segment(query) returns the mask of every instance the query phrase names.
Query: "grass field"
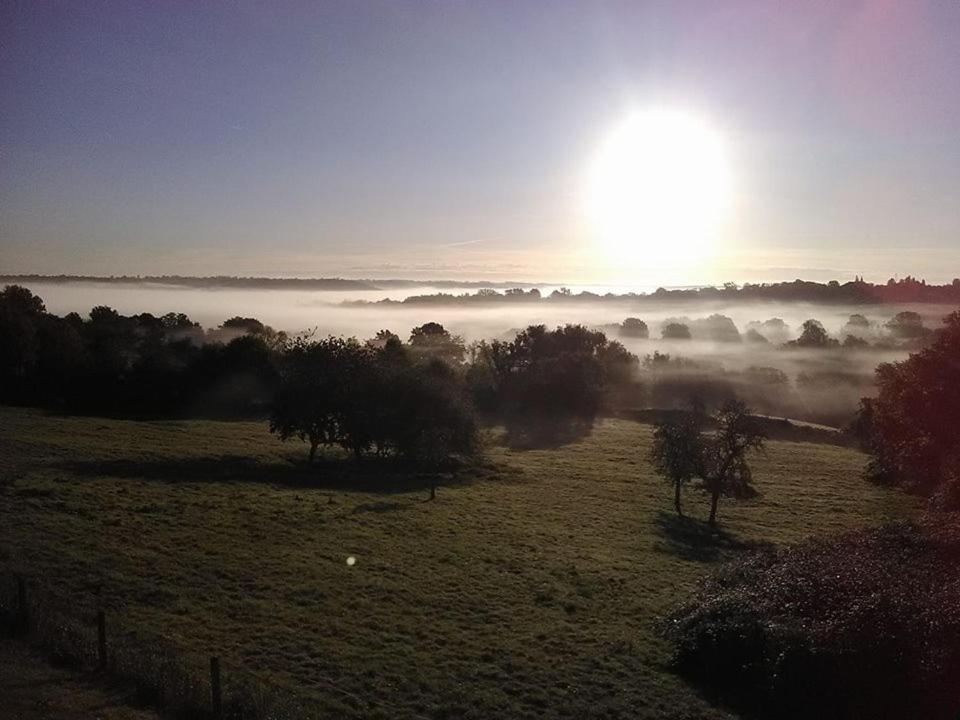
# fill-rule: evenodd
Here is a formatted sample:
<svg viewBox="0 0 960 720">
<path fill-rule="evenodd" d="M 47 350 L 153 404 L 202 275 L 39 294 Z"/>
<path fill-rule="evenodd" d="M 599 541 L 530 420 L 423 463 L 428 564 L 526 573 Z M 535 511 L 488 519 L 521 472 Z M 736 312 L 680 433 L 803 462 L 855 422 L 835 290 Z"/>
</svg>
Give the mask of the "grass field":
<svg viewBox="0 0 960 720">
<path fill-rule="evenodd" d="M 657 618 L 686 595 L 713 564 L 756 542 L 779 543 L 909 515 L 916 503 L 895 491 L 870 486 L 861 479 L 864 456 L 842 447 L 773 441 L 755 463 L 758 499 L 720 504 L 721 535 L 711 539 L 698 521 L 679 522 L 672 514 L 672 491 L 652 473 L 644 458 L 652 428 L 625 420 L 606 420 L 586 439 L 558 449 L 519 451 L 493 445 L 487 454 L 495 470 L 440 490 L 433 503 L 421 489 L 370 490 L 377 467 L 322 466 L 311 483 L 301 468 L 304 446 L 280 444 L 259 423 L 137 422 L 50 416 L 33 411 L 0 409 L 0 568 L 46 576 L 81 610 L 93 603 L 93 591 L 100 583 L 112 617 L 145 636 L 161 636 L 189 653 L 222 655 L 226 673 L 239 668 L 315 702 L 324 715 L 350 717 L 605 717 L 676 718 L 727 717 L 666 669 L 667 649 L 655 632 Z M 688 492 L 685 506 L 701 519 L 707 510 L 704 498 Z M 363 489 L 350 489 L 352 475 Z"/>
<path fill-rule="evenodd" d="M 138 707 L 134 695 L 129 688 L 103 683 L 101 679 L 74 669 L 52 666 L 43 654 L 23 643 L 0 637 L 0 695 L 3 701 L 0 716 L 14 720 L 79 720 L 83 718 L 97 718 L 101 720 L 160 720 L 154 711 Z"/>
</svg>

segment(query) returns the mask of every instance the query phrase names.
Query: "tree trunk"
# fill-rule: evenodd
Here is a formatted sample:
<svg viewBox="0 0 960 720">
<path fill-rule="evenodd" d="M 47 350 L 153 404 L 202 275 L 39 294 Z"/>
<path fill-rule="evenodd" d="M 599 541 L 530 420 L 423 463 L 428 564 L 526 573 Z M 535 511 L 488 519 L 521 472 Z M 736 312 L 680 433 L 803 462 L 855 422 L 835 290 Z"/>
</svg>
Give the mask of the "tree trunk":
<svg viewBox="0 0 960 720">
<path fill-rule="evenodd" d="M 681 504 L 681 483 L 677 482 L 675 485 L 675 508 L 678 516 L 683 517 L 683 514 Z"/>
<path fill-rule="evenodd" d="M 430 498 L 429 498 L 431 501 L 435 499 L 436 495 L 436 486 L 435 484 L 431 484 L 430 489 Z"/>
<path fill-rule="evenodd" d="M 315 439 L 311 439 L 310 443 L 309 460 L 309 464 L 313 464 L 319 443 L 319 441 Z"/>
<path fill-rule="evenodd" d="M 716 526 L 716 518 L 719 498 L 720 494 L 718 490 L 714 490 L 711 496 L 711 509 L 709 517 L 709 522 L 710 526 Z"/>
</svg>

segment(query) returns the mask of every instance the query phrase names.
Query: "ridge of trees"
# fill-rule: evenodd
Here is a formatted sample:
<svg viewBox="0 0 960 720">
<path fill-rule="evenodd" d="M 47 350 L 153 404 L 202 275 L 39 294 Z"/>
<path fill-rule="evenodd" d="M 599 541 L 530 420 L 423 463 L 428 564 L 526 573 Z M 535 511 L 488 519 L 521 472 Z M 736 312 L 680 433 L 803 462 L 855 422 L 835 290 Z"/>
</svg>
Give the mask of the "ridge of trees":
<svg viewBox="0 0 960 720">
<path fill-rule="evenodd" d="M 73 412 L 144 416 L 271 417 L 271 429 L 284 439 L 299 438 L 308 443 L 311 460 L 320 446 L 340 446 L 356 455 L 372 452 L 411 460 L 437 471 L 456 455 L 469 455 L 478 448 L 475 410 L 522 432 L 540 422 L 559 436 L 571 425 L 590 424 L 614 386 L 628 383 L 638 362 L 620 343 L 581 326 L 529 327 L 510 342 L 476 343 L 468 349 L 462 340 L 433 321 L 413 329 L 407 344 L 385 329 L 364 344 L 352 338 L 288 337 L 253 318 L 232 317 L 215 329 L 205 330 L 184 314 L 123 316 L 107 306 L 93 307 L 87 320 L 74 313 L 61 318 L 47 312 L 41 299 L 25 288 L 11 285 L 0 291 L 0 402 L 37 405 Z"/>
<path fill-rule="evenodd" d="M 650 302 L 743 301 L 799 301 L 812 303 L 866 305 L 893 303 L 932 303 L 949 304 L 960 303 L 960 277 L 945 285 L 935 285 L 909 276 L 900 280 L 891 279 L 885 284 L 868 283 L 859 278 L 842 284 L 837 281 L 822 283 L 798 280 L 777 283 L 743 284 L 726 283 L 721 287 L 708 286 L 696 288 L 671 289 L 659 288 L 651 293 L 610 293 L 600 294 L 589 291 L 575 293 L 563 286 L 546 295 L 537 289 L 510 288 L 501 293 L 491 287 L 484 287 L 473 293 L 454 294 L 444 293 L 413 295 L 401 300 L 384 299 L 377 301 L 358 300 L 344 301 L 345 305 L 355 306 L 428 305 L 463 305 L 522 302 L 535 303 L 604 302 L 620 302 L 627 301 L 639 304 Z"/>
</svg>

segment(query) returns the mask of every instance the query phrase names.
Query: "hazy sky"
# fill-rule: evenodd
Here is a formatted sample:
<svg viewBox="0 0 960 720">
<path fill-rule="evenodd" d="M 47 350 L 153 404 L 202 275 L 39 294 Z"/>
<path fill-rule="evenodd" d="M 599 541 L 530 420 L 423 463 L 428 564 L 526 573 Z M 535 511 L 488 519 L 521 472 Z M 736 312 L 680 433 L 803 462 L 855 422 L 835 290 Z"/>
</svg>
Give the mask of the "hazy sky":
<svg viewBox="0 0 960 720">
<path fill-rule="evenodd" d="M 726 140 L 734 182 L 734 200 L 715 263 L 694 263 L 663 282 L 773 279 L 859 273 L 878 278 L 911 273 L 939 281 L 960 275 L 960 3 L 949 0 L 790 2 L 339 2 L 7 2 L 0 9 L 0 272 L 141 273 L 461 277 L 624 282 L 656 271 L 599 259 L 581 208 L 587 167 L 606 134 L 636 108 L 668 105 L 703 119 Z"/>
</svg>

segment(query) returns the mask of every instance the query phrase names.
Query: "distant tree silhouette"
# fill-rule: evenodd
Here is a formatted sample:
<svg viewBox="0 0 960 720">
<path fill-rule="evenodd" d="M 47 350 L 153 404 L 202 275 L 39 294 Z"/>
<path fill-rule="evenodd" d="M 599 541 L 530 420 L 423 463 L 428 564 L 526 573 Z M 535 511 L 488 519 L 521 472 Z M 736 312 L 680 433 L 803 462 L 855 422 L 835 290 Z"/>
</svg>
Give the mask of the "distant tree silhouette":
<svg viewBox="0 0 960 720">
<path fill-rule="evenodd" d="M 843 348 L 865 348 L 870 346 L 869 342 L 861 337 L 853 334 L 847 334 L 843 342 Z"/>
<path fill-rule="evenodd" d="M 922 338 L 929 334 L 930 331 L 924 326 L 922 317 L 918 313 L 911 311 L 903 311 L 894 316 L 891 320 L 886 323 L 887 328 L 895 338 L 905 340 L 914 340 Z"/>
<path fill-rule="evenodd" d="M 870 322 L 863 314 L 851 314 L 847 322 L 845 328 L 850 329 L 867 330 L 870 326 Z"/>
<path fill-rule="evenodd" d="M 624 319 L 620 329 L 620 335 L 624 337 L 637 338 L 645 339 L 649 337 L 649 330 L 647 325 L 644 321 L 633 317 Z"/>
<path fill-rule="evenodd" d="M 409 342 L 411 350 L 416 357 L 428 359 L 440 359 L 452 365 L 459 365 L 464 361 L 465 347 L 462 338 L 450 334 L 441 324 L 434 322 L 429 322 L 412 329 Z"/>
<path fill-rule="evenodd" d="M 686 340 L 691 339 L 691 333 L 689 327 L 681 323 L 671 322 L 664 325 L 661 332 L 662 339 L 682 339 Z"/>
<path fill-rule="evenodd" d="M 821 322 L 815 319 L 809 319 L 803 323 L 800 337 L 796 340 L 786 343 L 790 346 L 801 348 L 823 348 L 839 346 L 839 341 L 830 337 Z"/>
<path fill-rule="evenodd" d="M 709 340 L 715 342 L 741 342 L 742 338 L 735 324 L 731 318 L 718 314 L 713 314 L 708 317 L 693 321 L 690 332 L 699 339 Z"/>
<path fill-rule="evenodd" d="M 478 344 L 474 350 L 475 358 L 467 374 L 475 402 L 482 411 L 505 421 L 509 429 L 525 434 L 532 430 L 555 437 L 563 434 L 576 425 L 590 425 L 601 407 L 606 393 L 629 382 L 638 360 L 618 342 L 608 340 L 602 332 L 589 330 L 580 325 L 567 325 L 551 331 L 539 324 L 519 332 L 512 342 L 496 341 Z"/>
</svg>

